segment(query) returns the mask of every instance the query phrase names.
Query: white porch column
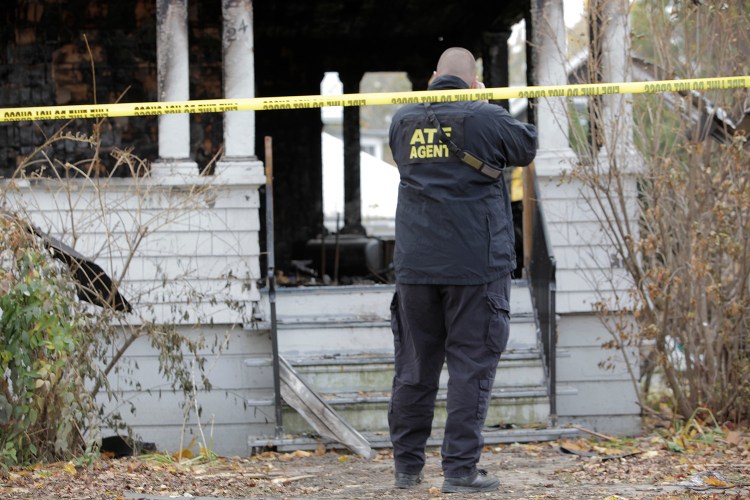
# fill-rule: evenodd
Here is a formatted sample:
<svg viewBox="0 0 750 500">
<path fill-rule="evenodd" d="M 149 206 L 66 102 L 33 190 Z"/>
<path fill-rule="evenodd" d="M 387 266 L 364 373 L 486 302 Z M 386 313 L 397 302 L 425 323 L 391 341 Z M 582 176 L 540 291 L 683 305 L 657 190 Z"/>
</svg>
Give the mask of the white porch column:
<svg viewBox="0 0 750 500">
<path fill-rule="evenodd" d="M 253 9 L 251 0 L 222 0 L 223 34 L 222 41 L 223 59 L 224 97 L 229 99 L 236 98 L 251 98 L 255 96 L 254 73 L 254 46 Z M 224 140 L 225 156 L 217 165 L 215 174 L 248 182 L 252 178 L 262 183 L 263 170 L 262 163 L 257 160 L 255 149 L 255 111 L 233 111 L 224 113 Z"/>
<path fill-rule="evenodd" d="M 592 219 L 580 194 L 580 185 L 575 179 L 562 184 L 562 175 L 571 169 L 577 157 L 568 142 L 569 129 L 566 108 L 567 99 L 559 97 L 535 99 L 535 121 L 538 132 L 538 150 L 534 165 L 539 188 L 537 195 L 546 219 L 549 241 L 557 261 L 557 305 L 558 311 L 591 311 L 591 303 L 582 303 L 577 292 L 576 287 L 571 287 L 571 279 L 559 279 L 577 268 L 589 268 L 590 264 L 580 250 L 580 239 L 574 221 Z M 534 70 L 535 85 L 567 85 L 566 59 L 567 45 L 562 0 L 540 0 L 532 11 L 533 55 L 532 62 Z M 577 255 L 575 262 L 569 262 L 568 254 Z"/>
<path fill-rule="evenodd" d="M 532 11 L 533 41 L 536 47 L 533 60 L 536 85 L 567 85 L 566 63 L 567 51 L 566 29 L 564 21 L 562 0 L 544 0 L 537 3 L 538 7 Z M 575 156 L 568 143 L 569 129 L 566 108 L 567 99 L 554 97 L 536 99 L 535 108 L 539 142 L 539 151 L 535 162 L 537 174 L 541 176 L 555 176 L 570 166 L 570 160 Z"/>
<path fill-rule="evenodd" d="M 635 147 L 632 108 L 632 94 L 609 94 L 601 96 L 601 129 L 602 143 L 595 160 L 595 166 L 600 176 L 610 182 L 608 197 L 617 200 L 606 209 L 607 218 L 619 221 L 615 227 L 627 229 L 630 237 L 637 240 L 639 232 L 638 227 L 639 213 L 637 176 L 644 161 Z M 598 37 L 602 40 L 591 43 L 599 51 L 601 83 L 628 82 L 631 78 L 630 33 L 629 22 L 629 0 L 593 0 L 591 8 L 602 13 L 598 19 Z M 612 258 L 611 266 L 612 272 L 623 276 L 622 282 L 629 283 L 631 279 L 626 275 L 619 258 Z"/>
<path fill-rule="evenodd" d="M 601 42 L 601 58 L 602 66 L 601 71 L 603 82 L 624 82 L 630 80 L 630 44 L 628 20 L 629 2 L 625 0 L 598 0 L 602 11 Z M 605 138 L 604 145 L 600 154 L 615 156 L 626 161 L 635 155 L 633 137 L 632 94 L 622 95 L 614 94 L 602 96 L 602 101 L 604 124 L 614 124 L 603 131 Z"/>
<path fill-rule="evenodd" d="M 187 0 L 157 0 L 157 73 L 159 102 L 189 100 L 189 71 L 187 13 Z M 168 114 L 159 116 L 158 127 L 158 146 L 159 158 L 153 165 L 151 174 L 157 178 L 176 174 L 187 175 L 198 175 L 197 164 L 190 159 L 190 114 Z"/>
</svg>

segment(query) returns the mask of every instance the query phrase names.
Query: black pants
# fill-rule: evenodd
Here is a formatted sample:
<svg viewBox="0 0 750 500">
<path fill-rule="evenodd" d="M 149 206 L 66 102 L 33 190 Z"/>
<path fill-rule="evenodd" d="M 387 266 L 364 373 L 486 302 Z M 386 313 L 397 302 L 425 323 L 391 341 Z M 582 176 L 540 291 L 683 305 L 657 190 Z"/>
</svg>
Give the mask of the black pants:
<svg viewBox="0 0 750 500">
<path fill-rule="evenodd" d="M 496 281 L 477 286 L 435 285 L 397 285 L 391 308 L 395 351 L 395 373 L 389 410 L 389 424 L 396 472 L 419 474 L 425 463 L 425 444 L 430 435 L 441 370 L 446 360 L 449 376 L 447 394 L 447 418 L 442 449 L 442 466 L 445 477 L 464 477 L 472 474 L 476 469 L 484 442 L 481 432 L 486 416 L 498 361 L 509 337 L 509 310 L 510 274 Z"/>
</svg>

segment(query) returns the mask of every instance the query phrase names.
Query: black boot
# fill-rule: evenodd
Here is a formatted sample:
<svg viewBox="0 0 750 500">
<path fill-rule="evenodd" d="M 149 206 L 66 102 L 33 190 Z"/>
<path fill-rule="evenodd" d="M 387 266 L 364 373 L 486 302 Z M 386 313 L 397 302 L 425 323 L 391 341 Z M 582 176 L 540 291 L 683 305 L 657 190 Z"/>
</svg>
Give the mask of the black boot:
<svg viewBox="0 0 750 500">
<path fill-rule="evenodd" d="M 465 477 L 455 478 L 445 478 L 442 488 L 442 493 L 468 493 L 494 491 L 498 489 L 500 483 L 498 479 L 493 476 L 488 475 L 487 471 L 483 470 L 478 470 L 471 475 Z"/>
<path fill-rule="evenodd" d="M 405 489 L 412 488 L 416 486 L 423 481 L 423 473 L 421 472 L 418 474 L 411 474 L 399 472 L 395 472 L 395 487 Z"/>
</svg>

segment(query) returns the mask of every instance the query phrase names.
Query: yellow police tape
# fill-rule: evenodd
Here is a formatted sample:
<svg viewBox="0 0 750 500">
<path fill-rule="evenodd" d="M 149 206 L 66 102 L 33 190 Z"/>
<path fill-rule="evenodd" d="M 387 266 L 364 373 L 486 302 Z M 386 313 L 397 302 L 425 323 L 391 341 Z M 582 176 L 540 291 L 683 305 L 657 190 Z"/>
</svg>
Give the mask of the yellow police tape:
<svg viewBox="0 0 750 500">
<path fill-rule="evenodd" d="M 476 100 L 495 100 L 517 98 L 573 97 L 612 94 L 629 94 L 718 90 L 750 87 L 750 76 L 726 77 L 598 84 L 488 88 L 484 89 L 456 89 L 452 90 L 349 94 L 325 96 L 319 95 L 255 98 L 227 99 L 136 103 L 129 103 L 11 108 L 0 108 L 0 122 L 133 116 L 261 110 L 321 108 L 331 106 L 356 106 Z"/>
</svg>

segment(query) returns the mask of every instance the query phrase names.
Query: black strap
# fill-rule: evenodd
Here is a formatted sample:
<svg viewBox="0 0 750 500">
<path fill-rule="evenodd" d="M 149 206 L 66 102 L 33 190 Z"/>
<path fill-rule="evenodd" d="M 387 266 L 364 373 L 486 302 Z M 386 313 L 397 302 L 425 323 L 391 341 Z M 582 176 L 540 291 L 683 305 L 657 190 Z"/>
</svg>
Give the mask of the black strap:
<svg viewBox="0 0 750 500">
<path fill-rule="evenodd" d="M 485 162 L 476 156 L 467 151 L 465 151 L 456 145 L 447 135 L 442 128 L 429 102 L 423 103 L 430 121 L 437 130 L 441 141 L 446 144 L 450 152 L 454 154 L 459 160 L 485 175 L 493 179 L 498 179 L 503 173 L 503 168 L 491 165 Z"/>
</svg>

